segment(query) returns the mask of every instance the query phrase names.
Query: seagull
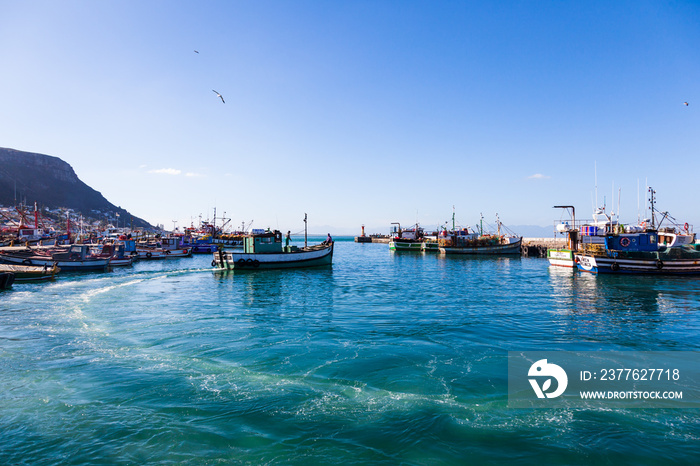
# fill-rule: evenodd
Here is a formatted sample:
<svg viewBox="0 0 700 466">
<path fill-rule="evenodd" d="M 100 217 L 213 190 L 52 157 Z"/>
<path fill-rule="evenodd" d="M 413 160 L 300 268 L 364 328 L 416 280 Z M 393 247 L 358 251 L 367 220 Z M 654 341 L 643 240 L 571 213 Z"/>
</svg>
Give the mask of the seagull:
<svg viewBox="0 0 700 466">
<path fill-rule="evenodd" d="M 196 50 L 193 51 L 198 54 L 200 53 Z"/>
<path fill-rule="evenodd" d="M 220 99 L 221 97 L 222 102 L 225 103 L 225 101 L 222 95 L 215 90 L 213 90 L 214 94 L 215 92 L 216 94 Z"/>
<path fill-rule="evenodd" d="M 687 106 L 690 104 L 688 102 L 684 102 L 684 105 Z"/>
</svg>

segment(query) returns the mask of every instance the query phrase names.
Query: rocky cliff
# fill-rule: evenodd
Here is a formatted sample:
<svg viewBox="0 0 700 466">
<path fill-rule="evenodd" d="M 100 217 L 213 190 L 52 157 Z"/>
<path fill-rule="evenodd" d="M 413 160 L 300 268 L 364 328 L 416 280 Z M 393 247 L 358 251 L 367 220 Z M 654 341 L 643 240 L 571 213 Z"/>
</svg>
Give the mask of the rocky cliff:
<svg viewBox="0 0 700 466">
<path fill-rule="evenodd" d="M 87 185 L 79 179 L 70 165 L 57 157 L 5 148 L 0 148 L 0 205 L 12 206 L 21 200 L 30 205 L 36 202 L 41 206 L 52 208 L 64 207 L 73 209 L 87 217 L 94 217 L 90 214 L 95 211 L 120 213 L 121 218 L 132 218 L 126 210 L 115 206 L 105 199 L 103 195 Z M 133 227 L 154 228 L 149 223 L 133 216 Z"/>
</svg>

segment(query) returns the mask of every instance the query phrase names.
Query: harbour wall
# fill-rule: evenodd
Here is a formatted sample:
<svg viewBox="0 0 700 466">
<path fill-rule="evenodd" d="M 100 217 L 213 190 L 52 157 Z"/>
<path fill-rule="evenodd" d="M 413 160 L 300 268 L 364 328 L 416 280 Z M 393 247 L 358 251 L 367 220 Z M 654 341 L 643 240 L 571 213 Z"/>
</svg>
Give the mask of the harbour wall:
<svg viewBox="0 0 700 466">
<path fill-rule="evenodd" d="M 521 255 L 527 257 L 547 257 L 547 250 L 550 249 L 561 248 L 566 246 L 566 240 L 563 238 L 559 239 L 551 238 L 523 238 L 521 249 Z"/>
</svg>

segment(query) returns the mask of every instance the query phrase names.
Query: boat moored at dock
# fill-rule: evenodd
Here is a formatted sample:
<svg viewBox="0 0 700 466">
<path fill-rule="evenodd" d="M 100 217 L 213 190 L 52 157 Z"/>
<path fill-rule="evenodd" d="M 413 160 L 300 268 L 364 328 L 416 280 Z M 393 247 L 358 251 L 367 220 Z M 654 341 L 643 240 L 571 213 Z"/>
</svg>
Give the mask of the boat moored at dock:
<svg viewBox="0 0 700 466">
<path fill-rule="evenodd" d="M 667 247 L 659 244 L 657 231 L 628 234 L 610 235 L 605 238 L 605 246 L 603 251 L 597 251 L 585 250 L 575 254 L 575 261 L 579 270 L 587 272 L 598 273 L 659 274 L 667 275 L 700 274 L 700 251 L 695 244 L 686 244 L 674 247 Z"/>
<path fill-rule="evenodd" d="M 51 267 L 45 266 L 15 265 L 17 264 L 0 264 L 0 273 L 10 273 L 14 274 L 14 280 L 18 282 L 23 281 L 37 281 L 50 280 L 55 278 L 55 275 L 61 270 L 55 265 Z"/>
<path fill-rule="evenodd" d="M 6 248 L 0 252 L 0 262 L 11 264 L 30 265 L 50 268 L 57 265 L 62 271 L 83 271 L 106 270 L 110 262 L 110 257 L 105 257 L 95 256 L 90 252 L 91 245 L 87 244 L 74 244 L 66 247 L 44 248 Z"/>
</svg>

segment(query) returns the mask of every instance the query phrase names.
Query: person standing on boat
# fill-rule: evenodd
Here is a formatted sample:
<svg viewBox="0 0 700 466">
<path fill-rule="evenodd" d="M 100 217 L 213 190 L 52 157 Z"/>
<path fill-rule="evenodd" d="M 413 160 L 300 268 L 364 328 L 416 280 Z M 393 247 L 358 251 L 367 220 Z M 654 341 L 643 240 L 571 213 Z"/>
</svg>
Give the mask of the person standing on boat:
<svg viewBox="0 0 700 466">
<path fill-rule="evenodd" d="M 289 247 L 291 240 L 290 231 L 288 231 L 285 240 L 285 247 Z"/>
</svg>

